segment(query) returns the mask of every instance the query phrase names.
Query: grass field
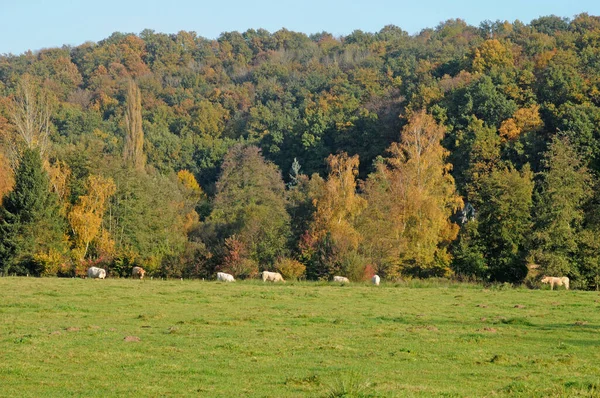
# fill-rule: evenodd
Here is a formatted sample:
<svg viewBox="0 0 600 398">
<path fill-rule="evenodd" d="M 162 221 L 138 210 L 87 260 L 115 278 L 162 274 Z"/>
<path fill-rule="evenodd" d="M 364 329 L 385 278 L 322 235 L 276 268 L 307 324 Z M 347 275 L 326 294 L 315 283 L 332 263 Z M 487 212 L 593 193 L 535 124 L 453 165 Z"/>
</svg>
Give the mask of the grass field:
<svg viewBox="0 0 600 398">
<path fill-rule="evenodd" d="M 195 281 L 167 281 L 0 278 L 0 396 L 13 397 L 83 396 L 90 397 L 131 396 L 281 397 L 494 396 L 600 396 L 600 295 L 596 292 L 507 289 L 486 289 L 476 286 L 420 283 L 382 286 L 299 283 L 276 285 L 253 282 L 222 283 Z"/>
</svg>

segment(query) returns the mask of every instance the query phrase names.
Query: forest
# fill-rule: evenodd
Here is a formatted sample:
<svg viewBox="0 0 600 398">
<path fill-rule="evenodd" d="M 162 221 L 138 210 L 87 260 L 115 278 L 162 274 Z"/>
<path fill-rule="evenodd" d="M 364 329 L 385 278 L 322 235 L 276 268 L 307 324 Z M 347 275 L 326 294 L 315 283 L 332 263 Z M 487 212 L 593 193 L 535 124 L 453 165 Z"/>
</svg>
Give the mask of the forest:
<svg viewBox="0 0 600 398">
<path fill-rule="evenodd" d="M 284 29 L 271 33 L 263 29 L 223 33 L 213 41 L 185 31 L 169 35 L 146 29 L 138 34 L 116 33 L 99 42 L 0 56 L 0 271 L 4 275 L 82 277 L 90 266 L 104 267 L 111 277 L 128 276 L 133 266 L 143 266 L 152 277 L 213 279 L 216 271 L 228 272 L 241 279 L 254 277 L 262 270 L 277 270 L 290 279 L 324 280 L 343 274 L 355 281 L 366 280 L 376 273 L 386 280 L 439 277 L 473 281 L 535 284 L 540 275 L 568 276 L 576 289 L 599 289 L 600 281 L 600 17 L 582 14 L 569 18 L 546 15 L 528 23 L 488 21 L 474 27 L 457 18 L 412 35 L 391 24 L 374 33 L 355 31 L 339 38 L 325 32 L 309 35 Z"/>
</svg>

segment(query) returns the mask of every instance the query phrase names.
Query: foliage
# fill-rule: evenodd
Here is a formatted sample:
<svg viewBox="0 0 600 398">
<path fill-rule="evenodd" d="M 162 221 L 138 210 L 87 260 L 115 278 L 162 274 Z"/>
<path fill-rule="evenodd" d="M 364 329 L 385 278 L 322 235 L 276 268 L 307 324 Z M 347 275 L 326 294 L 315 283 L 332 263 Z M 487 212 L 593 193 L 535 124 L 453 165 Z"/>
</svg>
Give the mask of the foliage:
<svg viewBox="0 0 600 398">
<path fill-rule="evenodd" d="M 584 213 L 584 206 L 591 197 L 592 191 L 592 177 L 567 139 L 563 137 L 554 139 L 550 146 L 545 159 L 545 171 L 541 173 L 541 178 L 539 198 L 535 207 L 536 225 L 532 248 L 537 257 L 536 261 L 543 266 L 543 271 L 549 275 L 567 275 L 572 277 L 577 275 L 577 265 L 574 261 L 577 257 L 580 235 L 583 231 Z"/>
<path fill-rule="evenodd" d="M 287 252 L 287 248 L 289 233 L 289 216 L 286 210 L 285 187 L 280 174 L 275 165 L 265 161 L 257 147 L 239 145 L 232 148 L 225 158 L 217 185 L 211 214 L 200 228 L 200 235 L 204 242 L 214 250 L 215 260 L 218 265 L 229 256 L 229 264 L 245 263 L 244 268 L 271 269 L 276 259 Z M 231 247 L 226 247 L 228 238 Z"/>
<path fill-rule="evenodd" d="M 210 278 L 226 256 L 225 240 L 236 235 L 253 267 L 272 270 L 277 257 L 294 257 L 307 266 L 307 279 L 327 278 L 333 273 L 344 273 L 358 280 L 369 263 L 383 276 L 440 276 L 455 271 L 463 278 L 520 281 L 525 259 L 543 256 L 551 271 L 569 273 L 574 285 L 595 289 L 599 177 L 600 171 L 600 25 L 598 16 L 583 14 L 570 18 L 544 16 L 529 22 L 485 21 L 478 27 L 456 18 L 412 35 L 391 24 L 374 33 L 359 30 L 338 38 L 325 31 L 311 36 L 289 30 L 228 32 L 213 40 L 183 31 L 172 35 L 146 30 L 138 34 L 115 33 L 101 41 L 0 57 L 0 195 L 8 195 L 16 181 L 15 169 L 26 147 L 39 150 L 59 205 L 59 218 L 79 218 L 79 229 L 62 236 L 60 269 L 68 269 L 82 258 L 104 258 L 117 275 L 126 275 L 132 264 L 140 264 L 158 276 L 178 275 Z M 590 196 L 566 205 L 560 198 L 581 183 L 565 184 L 548 165 L 558 136 L 567 138 L 579 170 L 588 170 Z M 117 190 L 106 202 L 106 212 L 84 212 L 80 198 L 88 196 L 89 176 L 111 177 Z M 476 214 L 458 228 L 454 211 L 461 206 L 457 191 Z M 29 265 L 50 253 L 47 248 L 28 257 Z M 524 240 L 510 232 L 513 221 L 517 230 L 530 232 Z M 260 156 L 243 154 L 241 148 L 255 147 Z M 421 146 L 424 136 L 436 145 Z M 527 193 L 532 186 L 534 207 Z"/>
<path fill-rule="evenodd" d="M 389 149 L 390 157 L 379 163 L 377 171 L 370 176 L 364 187 L 368 205 L 362 224 L 362 233 L 366 240 L 364 250 L 386 276 L 397 277 L 402 273 L 422 276 L 447 274 L 450 257 L 447 251 L 447 246 L 456 236 L 458 229 L 456 225 L 450 221 L 450 217 L 463 203 L 455 191 L 454 181 L 449 172 L 451 167 L 445 160 L 448 154 L 441 144 L 445 129 L 436 123 L 432 117 L 423 112 L 417 112 L 409 119 L 409 123 L 403 129 L 400 143 L 394 143 Z"/>
<path fill-rule="evenodd" d="M 284 279 L 289 280 L 297 280 L 302 278 L 305 276 L 306 268 L 303 264 L 296 260 L 287 257 L 277 259 L 274 267 L 276 271 L 281 273 Z"/>
<path fill-rule="evenodd" d="M 35 149 L 25 149 L 15 175 L 15 187 L 3 200 L 3 205 L 0 209 L 0 263 L 4 273 L 16 273 L 23 274 L 28 273 L 38 275 L 45 271 L 42 267 L 38 266 L 38 262 L 34 260 L 36 256 L 64 253 L 65 249 L 64 242 L 65 221 L 61 215 L 57 196 L 50 191 L 50 183 L 47 173 L 43 168 L 39 150 Z"/>
</svg>

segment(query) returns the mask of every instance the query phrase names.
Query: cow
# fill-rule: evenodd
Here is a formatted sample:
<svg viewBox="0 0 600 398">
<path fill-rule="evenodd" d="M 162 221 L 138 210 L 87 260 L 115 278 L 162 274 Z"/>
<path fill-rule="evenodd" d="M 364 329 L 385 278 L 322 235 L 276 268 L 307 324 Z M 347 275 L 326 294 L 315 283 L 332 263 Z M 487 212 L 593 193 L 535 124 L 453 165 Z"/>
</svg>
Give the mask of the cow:
<svg viewBox="0 0 600 398">
<path fill-rule="evenodd" d="M 334 276 L 333 279 L 334 282 L 346 283 L 350 283 L 349 279 L 347 277 L 339 276 Z"/>
<path fill-rule="evenodd" d="M 373 285 L 379 286 L 380 282 L 380 277 L 378 275 L 374 275 L 371 280 Z"/>
<path fill-rule="evenodd" d="M 269 281 L 276 282 L 285 282 L 285 281 L 280 273 L 275 272 L 263 271 L 261 275 L 263 282 Z"/>
<path fill-rule="evenodd" d="M 143 279 L 146 272 L 142 267 L 135 266 L 132 270 L 132 278 L 141 279 Z"/>
<path fill-rule="evenodd" d="M 105 279 L 106 275 L 106 271 L 104 269 L 96 267 L 91 267 L 87 270 L 87 274 L 89 278 L 96 279 Z"/>
<path fill-rule="evenodd" d="M 218 272 L 217 275 L 217 279 L 218 281 L 227 282 L 235 282 L 233 275 L 226 273 L 222 272 Z"/>
<path fill-rule="evenodd" d="M 541 280 L 542 283 L 549 284 L 551 285 L 551 290 L 553 290 L 554 285 L 560 286 L 564 285 L 567 291 L 568 289 L 569 291 L 569 278 L 567 277 L 554 277 L 544 276 Z"/>
</svg>

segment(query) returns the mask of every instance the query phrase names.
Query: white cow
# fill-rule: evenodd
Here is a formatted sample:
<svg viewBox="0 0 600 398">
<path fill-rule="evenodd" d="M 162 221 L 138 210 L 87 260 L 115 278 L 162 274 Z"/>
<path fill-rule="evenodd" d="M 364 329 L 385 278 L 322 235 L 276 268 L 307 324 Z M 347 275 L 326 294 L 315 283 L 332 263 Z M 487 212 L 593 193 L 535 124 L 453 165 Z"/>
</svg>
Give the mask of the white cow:
<svg viewBox="0 0 600 398">
<path fill-rule="evenodd" d="M 567 277 L 554 277 L 544 276 L 541 281 L 543 283 L 550 284 L 551 286 L 551 290 L 553 290 L 554 286 L 555 285 L 560 286 L 564 285 L 567 291 L 568 289 L 569 291 L 569 278 Z"/>
<path fill-rule="evenodd" d="M 87 270 L 87 274 L 89 278 L 96 279 L 105 279 L 106 275 L 106 271 L 103 269 L 96 267 L 91 267 Z"/>
<path fill-rule="evenodd" d="M 334 276 L 333 279 L 334 282 L 346 283 L 350 283 L 349 279 L 347 277 L 339 276 Z"/>
<path fill-rule="evenodd" d="M 285 281 L 280 273 L 275 272 L 263 271 L 261 276 L 263 281 L 264 282 L 268 281 L 277 282 L 285 282 Z"/>
<path fill-rule="evenodd" d="M 371 280 L 374 285 L 379 286 L 380 282 L 380 277 L 378 275 L 374 275 Z"/>
<path fill-rule="evenodd" d="M 226 273 L 222 272 L 218 272 L 217 275 L 217 279 L 218 281 L 227 282 L 235 282 L 233 275 Z"/>
</svg>

